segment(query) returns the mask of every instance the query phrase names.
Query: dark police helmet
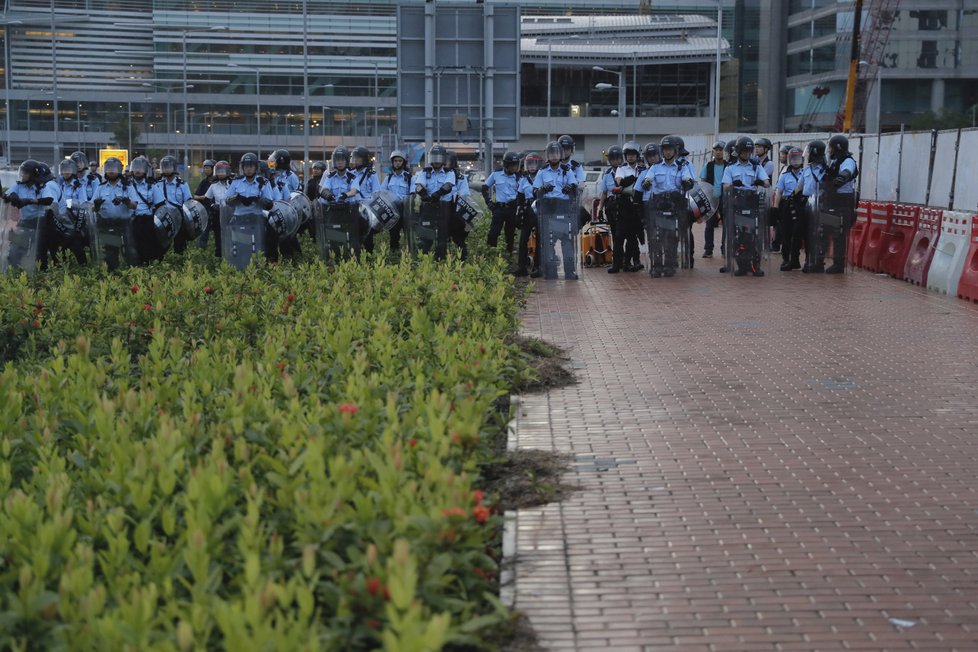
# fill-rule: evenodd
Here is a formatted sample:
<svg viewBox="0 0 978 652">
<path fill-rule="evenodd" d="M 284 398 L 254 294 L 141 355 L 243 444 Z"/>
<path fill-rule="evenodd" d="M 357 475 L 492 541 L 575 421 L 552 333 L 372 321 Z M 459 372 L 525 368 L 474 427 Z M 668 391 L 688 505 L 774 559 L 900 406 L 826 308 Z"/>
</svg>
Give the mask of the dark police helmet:
<svg viewBox="0 0 978 652">
<path fill-rule="evenodd" d="M 441 145 L 433 145 L 429 151 L 428 156 L 428 164 L 433 166 L 436 165 L 444 165 L 447 160 L 447 151 L 445 147 Z"/>
<path fill-rule="evenodd" d="M 771 141 L 765 137 L 761 137 L 754 141 L 755 146 L 759 145 L 764 147 L 768 152 L 772 149 L 773 145 Z"/>
<path fill-rule="evenodd" d="M 736 144 L 736 151 L 739 153 L 744 151 L 748 151 L 753 152 L 755 146 L 754 142 L 750 137 L 746 136 L 742 136 L 737 139 Z"/>
<path fill-rule="evenodd" d="M 78 170 L 78 172 L 87 171 L 88 167 L 88 160 L 87 156 L 84 152 L 80 151 L 74 151 L 68 158 L 75 163 Z"/>
<path fill-rule="evenodd" d="M 825 157 L 826 146 L 824 142 L 820 140 L 811 140 L 807 146 L 809 163 L 824 161 Z"/>
<path fill-rule="evenodd" d="M 829 151 L 832 158 L 840 158 L 849 152 L 849 142 L 847 137 L 841 134 L 837 134 L 830 137 L 828 145 Z"/>
<path fill-rule="evenodd" d="M 683 144 L 680 138 L 668 134 L 661 139 L 659 145 L 660 151 L 668 148 L 672 148 L 676 154 L 681 150 Z"/>
<path fill-rule="evenodd" d="M 280 171 L 290 169 L 291 165 L 291 157 L 289 152 L 284 149 L 278 149 L 273 152 L 269 158 L 270 167 L 274 167 L 275 170 Z"/>
<path fill-rule="evenodd" d="M 547 145 L 546 152 L 546 158 L 549 163 L 555 163 L 561 160 L 563 153 L 563 149 L 558 141 L 552 141 Z"/>
<path fill-rule="evenodd" d="M 502 163 L 504 168 L 508 165 L 514 165 L 518 166 L 520 161 L 520 157 L 518 153 L 512 151 L 508 151 L 503 154 Z"/>
<path fill-rule="evenodd" d="M 365 166 L 369 163 L 371 155 L 369 150 L 364 146 L 358 146 L 353 149 L 351 156 L 354 166 L 359 167 Z"/>
<path fill-rule="evenodd" d="M 573 138 L 569 135 L 563 135 L 558 138 L 557 143 L 561 146 L 564 159 L 565 158 L 570 156 L 574 153 L 575 147 L 575 143 Z"/>
<path fill-rule="evenodd" d="M 253 168 L 254 174 L 257 174 L 259 169 L 259 162 L 258 157 L 255 153 L 250 152 L 243 154 L 239 161 L 239 173 L 246 176 L 245 166 L 250 166 Z"/>
<path fill-rule="evenodd" d="M 622 147 L 615 145 L 608 149 L 607 158 L 609 163 L 613 163 L 616 161 L 620 162 L 624 160 L 624 155 Z"/>
<path fill-rule="evenodd" d="M 346 147 L 340 146 L 334 149 L 331 156 L 331 162 L 335 168 L 341 160 L 344 166 L 349 165 L 350 155 L 349 151 Z"/>
<path fill-rule="evenodd" d="M 160 159 L 160 170 L 163 175 L 175 174 L 177 169 L 177 162 L 176 158 L 170 155 L 167 155 Z"/>
</svg>

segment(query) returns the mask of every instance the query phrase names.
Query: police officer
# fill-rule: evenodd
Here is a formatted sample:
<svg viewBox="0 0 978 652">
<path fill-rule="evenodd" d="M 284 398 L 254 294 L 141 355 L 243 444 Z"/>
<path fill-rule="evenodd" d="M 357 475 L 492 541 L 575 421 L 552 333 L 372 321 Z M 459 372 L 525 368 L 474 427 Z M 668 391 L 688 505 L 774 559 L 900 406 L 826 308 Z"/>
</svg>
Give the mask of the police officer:
<svg viewBox="0 0 978 652">
<path fill-rule="evenodd" d="M 443 259 L 447 254 L 447 244 L 449 224 L 454 218 L 454 204 L 453 195 L 455 188 L 456 174 L 445 167 L 448 157 L 448 151 L 441 145 L 433 145 L 429 151 L 427 159 L 428 165 L 417 173 L 412 181 L 416 193 L 422 201 L 421 213 L 429 213 L 434 223 L 437 239 L 433 242 L 418 242 L 419 249 L 427 253 L 433 248 L 436 259 Z"/>
<path fill-rule="evenodd" d="M 226 198 L 231 179 L 231 171 L 229 161 L 217 161 L 214 167 L 214 178 L 207 190 L 203 202 L 209 207 L 210 218 L 208 222 L 208 230 L 213 232 L 215 237 L 215 256 L 219 258 L 222 256 L 221 246 L 221 235 L 220 214 L 221 210 L 226 204 Z"/>
<path fill-rule="evenodd" d="M 576 198 L 579 187 L 576 174 L 570 165 L 562 162 L 563 148 L 559 142 L 553 140 L 546 149 L 547 165 L 537 173 L 533 183 L 534 192 L 537 199 L 561 199 Z M 549 249 L 560 242 L 563 261 L 564 276 L 565 280 L 577 280 L 575 256 L 572 252 L 576 249 L 570 239 L 576 237 L 576 229 L 571 232 L 558 231 L 551 234 L 556 242 L 541 242 L 550 230 L 542 223 L 549 215 L 542 214 L 537 217 L 540 221 L 540 232 L 545 236 L 538 239 L 538 249 Z M 545 278 L 552 279 L 556 278 L 556 262 L 547 259 L 557 254 L 551 249 L 541 261 L 550 268 L 543 270 Z"/>
<path fill-rule="evenodd" d="M 824 181 L 821 185 L 820 212 L 826 212 L 838 216 L 838 224 L 823 225 L 821 243 L 825 246 L 816 250 L 820 256 L 824 255 L 830 239 L 833 251 L 833 264 L 825 270 L 825 274 L 839 274 L 845 271 L 846 252 L 848 231 L 854 222 L 856 205 L 855 192 L 855 181 L 859 173 L 856 162 L 849 150 L 848 137 L 837 133 L 828 140 L 829 163 L 825 173 Z M 816 266 L 821 262 L 817 259 Z"/>
<path fill-rule="evenodd" d="M 769 179 L 763 167 L 758 163 L 751 161 L 751 156 L 755 148 L 752 140 L 744 135 L 736 141 L 737 160 L 726 166 L 723 177 L 723 188 L 725 193 L 731 193 L 734 188 L 741 188 L 756 193 L 756 187 L 770 187 Z M 743 276 L 750 273 L 756 276 L 764 276 L 764 271 L 760 268 L 761 252 L 757 250 L 757 234 L 731 224 L 725 228 L 735 230 L 732 241 L 735 251 L 731 253 L 735 256 L 736 270 L 727 270 L 725 266 L 720 272 L 732 271 L 736 276 Z M 758 224 L 756 228 L 767 228 L 766 224 Z"/>
<path fill-rule="evenodd" d="M 518 189 L 520 177 L 518 176 L 519 158 L 516 152 L 508 151 L 503 154 L 502 168 L 496 170 L 486 179 L 482 189 L 482 193 L 492 213 L 492 218 L 487 239 L 487 243 L 490 248 L 496 248 L 500 233 L 505 226 L 506 255 L 512 255 L 513 247 L 517 225 L 517 203 Z M 493 200 L 489 193 L 494 189 L 495 193 Z"/>
<path fill-rule="evenodd" d="M 623 270 L 631 272 L 639 270 L 638 232 L 641 228 L 640 208 L 634 196 L 641 193 L 638 188 L 639 178 L 644 169 L 639 164 L 640 147 L 637 141 L 627 141 L 622 149 L 625 161 L 614 170 L 615 185 L 611 190 L 612 196 L 617 197 L 617 230 L 613 232 L 613 264 L 608 270 L 608 274 L 615 274 Z"/>
<path fill-rule="evenodd" d="M 93 201 L 94 210 L 99 211 L 105 203 L 110 203 L 128 210 L 129 219 L 131 219 L 131 212 L 135 205 L 128 181 L 122 175 L 122 163 L 117 157 L 111 157 L 105 160 L 105 176 L 103 181 L 97 189 Z M 104 246 L 105 261 L 109 272 L 117 269 L 120 263 L 119 257 L 121 252 L 115 247 Z"/>
<path fill-rule="evenodd" d="M 239 175 L 230 183 L 225 198 L 225 205 L 233 207 L 234 218 L 249 218 L 262 217 L 260 221 L 264 232 L 266 244 L 274 230 L 268 224 L 262 211 L 270 210 L 274 204 L 275 191 L 272 183 L 260 174 L 261 162 L 256 154 L 250 152 L 243 155 L 239 161 Z M 266 256 L 271 260 L 277 254 L 272 250 L 266 248 Z"/>
<path fill-rule="evenodd" d="M 356 190 L 352 203 L 359 204 L 371 198 L 379 188 L 379 179 L 373 168 L 370 151 L 364 146 L 356 146 L 351 153 L 351 167 L 355 177 L 352 188 Z M 372 230 L 367 229 L 363 242 L 363 247 L 368 253 L 372 253 L 374 249 L 374 234 Z"/>
<path fill-rule="evenodd" d="M 467 224 L 460 216 L 457 207 L 458 198 L 471 196 L 467 178 L 459 170 L 457 153 L 453 150 L 447 150 L 446 169 L 454 174 L 455 186 L 450 196 L 453 207 L 452 214 L 449 219 L 449 236 L 454 244 L 459 248 L 461 260 L 466 260 L 468 252 L 466 243 L 468 235 Z"/>
<path fill-rule="evenodd" d="M 608 149 L 607 156 L 609 166 L 602 174 L 598 183 L 599 194 L 598 215 L 603 215 L 605 220 L 609 225 L 614 234 L 617 224 L 617 215 L 619 208 L 620 193 L 612 193 L 616 186 L 615 174 L 617 169 L 624 161 L 624 155 L 622 147 L 618 145 L 614 145 Z"/>
<path fill-rule="evenodd" d="M 688 268 L 692 269 L 694 265 L 694 241 L 692 228 L 695 220 L 693 219 L 692 212 L 688 210 L 688 201 L 687 204 L 687 229 L 684 235 L 687 241 L 686 246 L 686 258 L 685 262 Z M 671 137 L 675 139 L 677 151 L 676 158 L 677 164 L 681 167 L 689 167 L 689 173 L 695 180 L 695 174 L 688 159 L 690 153 L 685 147 L 684 139 L 680 136 L 674 136 Z"/>
<path fill-rule="evenodd" d="M 310 201 L 318 200 L 320 183 L 327 170 L 327 164 L 323 161 L 317 161 L 312 164 L 310 177 L 306 184 L 305 192 L 307 197 Z"/>
<path fill-rule="evenodd" d="M 341 146 L 334 149 L 331 158 L 332 169 L 329 174 L 323 176 L 320 182 L 320 188 L 318 198 L 321 203 L 354 203 L 358 191 L 352 186 L 356 176 L 352 171 L 347 169 L 349 162 L 349 149 Z"/>
<path fill-rule="evenodd" d="M 575 183 L 579 186 L 584 183 L 586 176 L 583 166 L 572 157 L 575 152 L 575 140 L 569 135 L 561 135 L 557 141 L 561 148 L 562 155 L 561 158 L 562 163 L 568 166 L 575 179 Z"/>
<path fill-rule="evenodd" d="M 773 179 L 775 167 L 774 163 L 770 158 L 770 152 L 773 146 L 772 142 L 764 136 L 754 141 L 755 145 L 754 150 L 754 154 L 757 163 L 763 167 L 769 179 Z"/>
<path fill-rule="evenodd" d="M 154 183 L 149 178 L 149 174 L 152 169 L 150 163 L 145 157 L 140 156 L 133 159 L 130 165 L 132 180 L 130 184 L 131 196 L 135 203 L 133 219 L 133 228 L 137 253 L 141 264 L 147 264 L 162 257 L 156 238 L 153 216 L 153 189 Z"/>
<path fill-rule="evenodd" d="M 96 177 L 99 183 L 103 183 L 103 176 L 98 172 L 99 166 L 99 162 L 96 160 L 90 160 L 89 163 L 89 172 Z"/>
<path fill-rule="evenodd" d="M 44 270 L 47 265 L 47 256 L 45 239 L 47 236 L 49 219 L 46 214 L 57 199 L 56 186 L 51 185 L 51 174 L 47 166 L 29 158 L 20 165 L 18 181 L 3 196 L 3 201 L 20 210 L 19 228 L 34 228 L 38 234 L 38 240 L 35 252 L 35 262 Z M 8 262 L 28 266 L 32 262 L 18 258 L 15 260 L 8 257 Z M 6 256 L 12 256 L 13 252 L 8 251 Z"/>
<path fill-rule="evenodd" d="M 788 166 L 778 177 L 774 199 L 774 205 L 778 210 L 782 243 L 782 260 L 781 271 L 789 271 L 802 268 L 799 261 L 801 245 L 806 233 L 805 207 L 806 197 L 804 193 L 805 183 L 805 174 L 803 168 L 803 153 L 798 147 L 791 147 L 787 153 Z"/>
<path fill-rule="evenodd" d="M 286 149 L 277 149 L 268 156 L 267 164 L 271 174 L 270 179 L 272 183 L 272 195 L 274 200 L 290 202 L 292 193 L 300 190 L 301 184 L 299 178 L 291 168 L 291 154 Z M 273 228 L 270 232 L 267 244 L 268 260 L 277 260 L 277 251 L 290 259 L 296 259 L 301 253 L 301 246 L 299 242 L 297 233 L 280 241 L 278 233 Z"/>
<path fill-rule="evenodd" d="M 515 275 L 519 277 L 525 277 L 529 272 L 534 279 L 542 274 L 538 264 L 539 256 L 539 242 L 534 249 L 534 261 L 529 260 L 529 241 L 533 231 L 538 231 L 538 220 L 532 206 L 534 196 L 533 183 L 543 162 L 542 156 L 535 152 L 528 152 L 523 160 L 523 173 L 519 187 L 519 200 L 522 206 L 522 216 Z M 532 268 L 532 273 L 528 269 L 528 265 Z"/>
<path fill-rule="evenodd" d="M 201 201 L 206 194 L 208 188 L 214 179 L 214 168 L 217 162 L 211 159 L 206 159 L 201 166 L 201 171 L 202 177 L 197 186 L 193 194 L 196 201 Z"/>
<path fill-rule="evenodd" d="M 77 168 L 76 176 L 84 190 L 84 199 L 81 201 L 91 201 L 98 186 L 100 181 L 98 176 L 90 171 L 89 164 L 86 154 L 81 151 L 76 151 L 70 155 L 70 159 L 76 164 Z"/>
<path fill-rule="evenodd" d="M 703 258 L 712 258 L 715 242 L 715 232 L 722 214 L 722 182 L 723 172 L 727 163 L 725 159 L 725 142 L 716 140 L 712 148 L 713 159 L 705 163 L 700 173 L 700 179 L 711 185 L 713 189 L 713 197 L 717 210 L 711 218 L 706 222 L 705 229 Z M 725 251 L 725 245 L 721 239 L 721 251 Z"/>
<path fill-rule="evenodd" d="M 650 167 L 645 173 L 641 182 L 642 189 L 650 194 L 648 201 L 669 201 L 671 206 L 678 206 L 682 212 L 688 212 L 688 203 L 685 199 L 685 193 L 692 189 L 695 183 L 689 165 L 679 163 L 678 155 L 683 149 L 683 142 L 676 136 L 664 136 L 660 142 L 659 149 L 663 160 Z M 653 278 L 674 276 L 678 264 L 678 238 L 688 238 L 687 227 L 684 220 L 679 220 L 680 233 L 662 233 L 659 238 L 653 239 L 654 233 L 647 234 L 650 249 L 649 253 L 651 264 L 650 274 Z"/>
<path fill-rule="evenodd" d="M 818 200 L 822 198 L 820 189 L 826 177 L 825 143 L 820 140 L 811 140 L 806 147 L 808 164 L 804 170 L 804 186 L 803 193 L 808 197 L 814 197 Z M 824 253 L 818 254 L 822 246 L 817 233 L 817 215 L 809 215 L 805 242 L 806 262 L 802 269 L 802 273 L 824 273 Z"/>
<path fill-rule="evenodd" d="M 407 166 L 407 159 L 405 153 L 401 150 L 393 150 L 389 157 L 391 172 L 380 182 L 380 188 L 389 192 L 399 201 L 402 218 L 388 231 L 390 240 L 390 249 L 397 252 L 400 248 L 400 241 L 403 230 L 404 203 L 409 197 L 411 190 L 411 173 Z"/>
<path fill-rule="evenodd" d="M 162 177 L 153 187 L 153 211 L 167 203 L 176 208 L 182 216 L 182 205 L 192 197 L 188 184 L 177 175 L 177 162 L 175 157 L 167 155 L 160 160 L 160 168 Z M 187 245 L 187 238 L 184 230 L 180 229 L 174 237 L 173 250 L 177 253 L 183 253 Z M 165 252 L 160 252 L 160 260 Z"/>
<path fill-rule="evenodd" d="M 788 157 L 788 153 L 795 147 L 789 144 L 785 144 L 780 147 L 779 154 L 779 174 L 785 171 L 789 166 Z"/>
</svg>

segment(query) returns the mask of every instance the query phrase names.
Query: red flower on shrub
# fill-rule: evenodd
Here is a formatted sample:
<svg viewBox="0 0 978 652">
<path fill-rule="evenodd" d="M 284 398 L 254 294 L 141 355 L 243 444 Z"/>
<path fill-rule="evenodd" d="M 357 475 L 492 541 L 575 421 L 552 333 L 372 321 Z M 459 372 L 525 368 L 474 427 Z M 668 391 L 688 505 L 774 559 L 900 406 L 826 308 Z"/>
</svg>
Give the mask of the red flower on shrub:
<svg viewBox="0 0 978 652">
<path fill-rule="evenodd" d="M 143 310 L 146 311 L 152 311 L 153 309 L 153 305 L 148 303 L 143 305 Z"/>
<path fill-rule="evenodd" d="M 483 579 L 486 579 L 486 573 L 482 568 L 478 567 L 477 567 L 473 569 L 474 574 Z"/>
<path fill-rule="evenodd" d="M 410 448 L 414 448 L 418 445 L 418 440 L 415 438 L 411 438 L 408 443 Z"/>
<path fill-rule="evenodd" d="M 33 327 L 38 328 L 41 326 L 41 322 L 37 320 L 33 320 L 32 325 Z"/>
<path fill-rule="evenodd" d="M 137 284 L 135 284 L 129 288 L 132 294 L 137 294 L 140 288 Z"/>
<path fill-rule="evenodd" d="M 208 286 L 203 288 L 203 292 L 208 295 L 213 293 L 214 291 L 213 287 Z"/>
<path fill-rule="evenodd" d="M 442 510 L 442 515 L 448 517 L 458 517 L 463 518 L 467 516 L 466 510 L 462 508 L 456 507 L 446 508 Z"/>
<path fill-rule="evenodd" d="M 346 403 L 339 406 L 339 412 L 345 414 L 355 415 L 358 411 L 358 407 L 354 404 L 350 403 Z"/>
<path fill-rule="evenodd" d="M 372 576 L 367 579 L 366 584 L 367 589 L 370 594 L 376 596 L 381 589 L 381 583 L 379 578 L 375 576 Z"/>
<path fill-rule="evenodd" d="M 43 308 L 36 308 L 33 312 L 32 314 L 35 315 L 43 314 L 44 311 Z"/>
<path fill-rule="evenodd" d="M 462 437 L 457 433 L 453 433 L 451 436 L 451 441 L 454 443 L 461 443 L 462 441 Z"/>
<path fill-rule="evenodd" d="M 480 489 L 474 490 L 472 495 L 476 505 L 481 505 L 484 499 L 484 491 Z"/>
<path fill-rule="evenodd" d="M 449 529 L 451 530 L 440 531 L 438 537 L 447 543 L 452 543 L 456 541 L 458 535 L 456 531 Z"/>
<path fill-rule="evenodd" d="M 490 515 L 490 511 L 487 507 L 479 505 L 473 509 L 473 516 L 478 524 L 483 524 L 489 519 Z"/>
<path fill-rule="evenodd" d="M 287 296 L 287 300 L 290 304 L 296 300 L 296 297 L 294 293 L 289 293 Z"/>
</svg>

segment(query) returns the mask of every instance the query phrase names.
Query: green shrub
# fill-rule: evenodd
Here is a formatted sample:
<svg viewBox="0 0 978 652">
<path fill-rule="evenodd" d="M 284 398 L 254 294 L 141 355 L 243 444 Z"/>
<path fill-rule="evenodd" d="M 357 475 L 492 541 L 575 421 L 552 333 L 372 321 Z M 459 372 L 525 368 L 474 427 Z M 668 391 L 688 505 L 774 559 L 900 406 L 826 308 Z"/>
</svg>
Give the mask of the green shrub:
<svg viewBox="0 0 978 652">
<path fill-rule="evenodd" d="M 0 354 L 6 365 L 0 377 L 0 649 L 199 650 L 430 650 L 453 644 L 487 647 L 486 633 L 509 616 L 492 595 L 498 570 L 494 544 L 502 518 L 477 488 L 479 466 L 491 453 L 487 438 L 499 435 L 494 403 L 527 372 L 507 339 L 516 329 L 519 299 L 500 262 L 484 265 L 418 262 L 253 267 L 238 274 L 195 251 L 184 261 L 109 276 L 89 270 L 53 271 L 29 281 L 25 276 L 0 278 Z"/>
</svg>

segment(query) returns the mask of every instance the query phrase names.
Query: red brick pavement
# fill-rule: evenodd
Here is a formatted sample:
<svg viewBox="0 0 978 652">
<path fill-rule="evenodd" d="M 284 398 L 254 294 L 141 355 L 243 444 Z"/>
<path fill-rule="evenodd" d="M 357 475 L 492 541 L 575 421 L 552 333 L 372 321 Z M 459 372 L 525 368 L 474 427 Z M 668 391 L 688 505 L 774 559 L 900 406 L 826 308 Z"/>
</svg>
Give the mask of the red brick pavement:
<svg viewBox="0 0 978 652">
<path fill-rule="evenodd" d="M 580 282 L 540 282 L 526 309 L 524 330 L 569 348 L 580 384 L 522 398 L 515 445 L 571 453 L 575 460 L 566 480 L 583 488 L 562 503 L 520 511 L 515 526 L 515 606 L 528 615 L 546 649 L 611 650 L 978 650 L 978 307 L 863 272 L 837 278 L 773 271 L 765 278 L 729 278 L 716 272 L 720 261 L 697 261 L 697 268 L 672 279 L 651 279 L 645 273 L 608 276 L 603 269 L 586 270 Z"/>
</svg>

